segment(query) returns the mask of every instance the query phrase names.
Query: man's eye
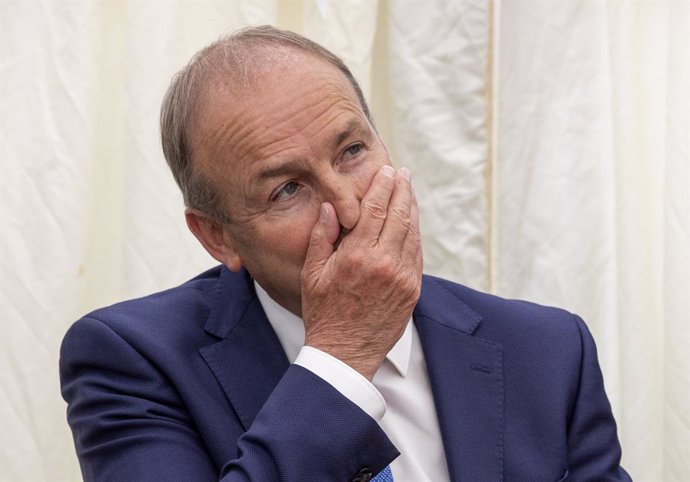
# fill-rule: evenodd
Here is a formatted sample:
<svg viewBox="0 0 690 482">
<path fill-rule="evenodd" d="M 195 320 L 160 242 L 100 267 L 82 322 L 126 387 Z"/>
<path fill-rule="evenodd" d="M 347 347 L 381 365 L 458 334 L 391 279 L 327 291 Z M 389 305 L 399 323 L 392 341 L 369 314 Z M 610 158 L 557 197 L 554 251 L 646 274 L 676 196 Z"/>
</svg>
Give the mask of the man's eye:
<svg viewBox="0 0 690 482">
<path fill-rule="evenodd" d="M 350 146 L 344 151 L 347 156 L 352 157 L 353 157 L 359 154 L 362 150 L 363 149 L 363 145 L 358 143 L 359 144 L 354 144 Z"/>
<path fill-rule="evenodd" d="M 276 201 L 287 200 L 299 190 L 299 186 L 296 182 L 290 181 L 283 185 L 281 189 L 276 193 L 273 199 Z"/>
</svg>

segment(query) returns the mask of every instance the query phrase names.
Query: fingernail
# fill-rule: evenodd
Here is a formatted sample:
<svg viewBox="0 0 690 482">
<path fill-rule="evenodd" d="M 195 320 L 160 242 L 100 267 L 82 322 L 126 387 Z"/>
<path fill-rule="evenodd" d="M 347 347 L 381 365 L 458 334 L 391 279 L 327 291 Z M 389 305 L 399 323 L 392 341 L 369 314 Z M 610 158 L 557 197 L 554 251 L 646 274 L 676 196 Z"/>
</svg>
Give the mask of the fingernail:
<svg viewBox="0 0 690 482">
<path fill-rule="evenodd" d="M 381 168 L 380 172 L 384 175 L 388 177 L 393 178 L 395 174 L 395 170 L 392 166 L 388 165 L 386 165 Z"/>
<path fill-rule="evenodd" d="M 321 204 L 320 215 L 320 221 L 322 222 L 326 222 L 328 217 L 328 211 L 325 203 L 323 203 Z"/>
<path fill-rule="evenodd" d="M 408 168 L 404 167 L 401 167 L 399 171 L 402 176 L 409 181 L 411 180 L 411 173 Z"/>
</svg>

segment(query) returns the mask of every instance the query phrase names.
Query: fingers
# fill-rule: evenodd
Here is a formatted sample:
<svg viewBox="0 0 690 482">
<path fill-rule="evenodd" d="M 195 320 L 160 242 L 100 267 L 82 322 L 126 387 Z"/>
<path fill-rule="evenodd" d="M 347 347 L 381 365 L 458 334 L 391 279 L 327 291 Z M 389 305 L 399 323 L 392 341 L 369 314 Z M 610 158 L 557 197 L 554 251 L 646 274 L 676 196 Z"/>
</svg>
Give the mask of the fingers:
<svg viewBox="0 0 690 482">
<path fill-rule="evenodd" d="M 413 198 L 410 172 L 407 168 L 403 167 L 398 172 L 395 179 L 395 188 L 392 194 L 387 210 L 387 216 L 379 237 L 379 243 L 392 250 L 397 252 L 402 250 L 409 234 L 413 227 L 412 213 L 412 209 Z"/>
<path fill-rule="evenodd" d="M 367 247 L 373 247 L 378 243 L 382 228 L 386 220 L 389 202 L 395 186 L 395 179 L 396 175 L 395 170 L 392 166 L 385 165 L 377 172 L 372 181 L 369 189 L 363 198 L 361 202 L 359 219 L 351 235 L 352 242 L 363 245 Z"/>
<path fill-rule="evenodd" d="M 363 253 L 362 249 L 376 248 L 386 253 L 394 255 L 396 259 L 409 259 L 420 265 L 421 259 L 419 233 L 418 206 L 412 188 L 410 171 L 406 168 L 401 168 L 397 173 L 393 167 L 386 165 L 379 170 L 372 180 L 370 187 L 361 202 L 359 219 L 352 232 L 347 235 L 348 251 Z M 340 233 L 340 227 L 334 207 L 328 202 L 322 204 L 319 218 L 312 231 L 303 269 L 303 281 L 317 277 L 336 248 Z"/>
<path fill-rule="evenodd" d="M 311 280 L 319 274 L 327 261 L 334 251 L 334 245 L 339 236 L 340 226 L 334 207 L 330 203 L 326 202 L 321 205 L 319 218 L 316 223 L 311 233 L 309 244 L 306 254 L 302 272 L 302 282 Z"/>
</svg>

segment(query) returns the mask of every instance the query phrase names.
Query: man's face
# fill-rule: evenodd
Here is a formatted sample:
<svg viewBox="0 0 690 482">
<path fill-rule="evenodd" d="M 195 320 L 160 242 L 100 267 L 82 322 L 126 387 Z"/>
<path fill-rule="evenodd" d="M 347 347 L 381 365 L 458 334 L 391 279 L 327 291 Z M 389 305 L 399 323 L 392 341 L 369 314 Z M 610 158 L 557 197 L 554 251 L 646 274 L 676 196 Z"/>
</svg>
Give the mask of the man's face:
<svg viewBox="0 0 690 482">
<path fill-rule="evenodd" d="M 369 187 L 372 178 L 382 165 L 391 163 L 387 150 L 363 112 L 354 90 L 342 73 L 323 61 L 297 52 L 287 64 L 267 69 L 256 75 L 250 87 L 229 93 L 222 85 L 216 85 L 200 114 L 195 142 L 196 147 L 195 167 L 211 178 L 224 194 L 224 207 L 232 221 L 225 229 L 223 241 L 229 255 L 221 260 L 231 269 L 241 262 L 273 299 L 294 313 L 301 314 L 300 276 L 312 229 L 318 218 L 322 202 L 330 202 L 334 207 L 343 230 L 351 230 L 359 219 L 360 201 Z"/>
</svg>

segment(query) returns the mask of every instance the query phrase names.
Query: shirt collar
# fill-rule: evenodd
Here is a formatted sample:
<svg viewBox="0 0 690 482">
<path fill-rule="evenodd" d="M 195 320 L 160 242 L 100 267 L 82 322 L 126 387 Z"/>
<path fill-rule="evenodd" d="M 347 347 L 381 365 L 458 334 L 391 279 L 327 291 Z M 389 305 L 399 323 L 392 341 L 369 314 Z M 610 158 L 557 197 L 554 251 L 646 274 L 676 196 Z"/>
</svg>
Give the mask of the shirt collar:
<svg viewBox="0 0 690 482">
<path fill-rule="evenodd" d="M 305 334 L 303 320 L 273 300 L 268 294 L 258 283 L 254 281 L 255 290 L 262 307 L 284 350 L 290 363 L 293 363 L 304 343 Z M 403 334 L 386 356 L 387 360 L 393 365 L 402 377 L 407 376 L 412 346 L 412 318 L 410 318 Z"/>
</svg>

